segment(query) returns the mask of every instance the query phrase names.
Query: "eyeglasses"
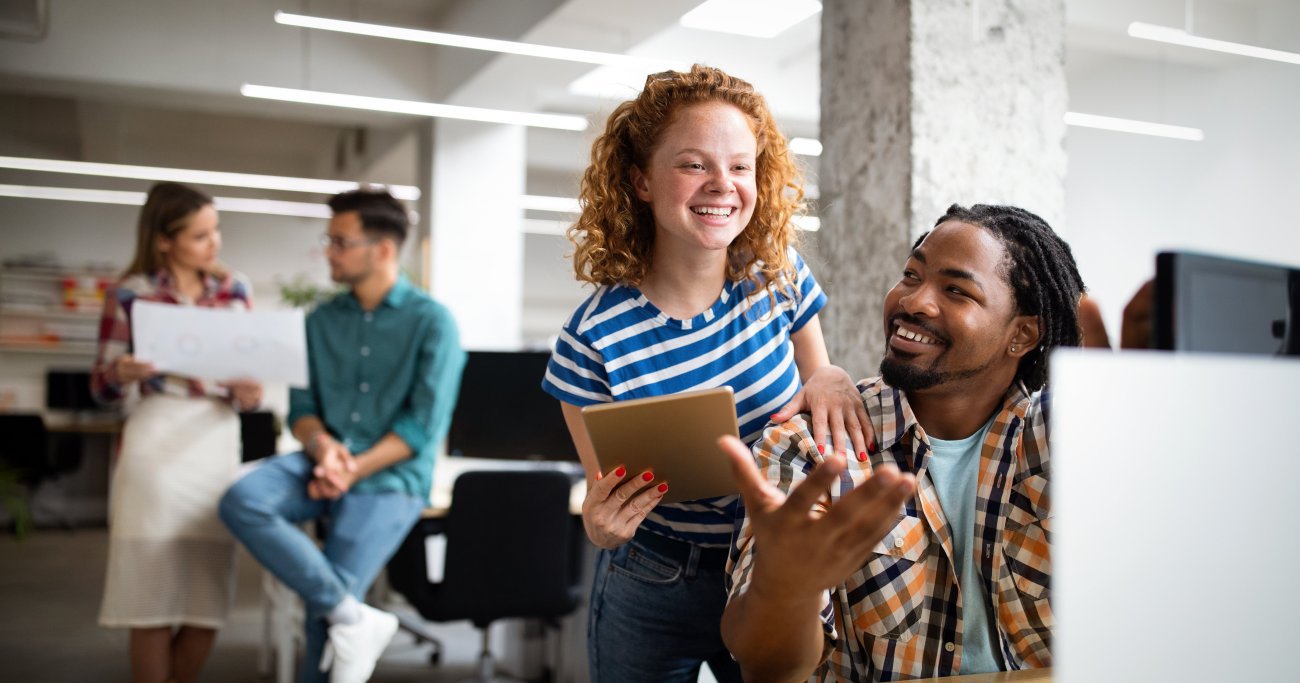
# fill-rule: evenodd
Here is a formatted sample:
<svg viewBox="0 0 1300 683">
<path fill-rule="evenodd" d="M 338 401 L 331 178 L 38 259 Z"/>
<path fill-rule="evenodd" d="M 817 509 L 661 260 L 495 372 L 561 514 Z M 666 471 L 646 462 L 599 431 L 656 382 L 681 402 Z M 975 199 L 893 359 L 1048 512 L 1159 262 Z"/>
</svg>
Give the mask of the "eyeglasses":
<svg viewBox="0 0 1300 683">
<path fill-rule="evenodd" d="M 327 234 L 322 234 L 319 239 L 319 244 L 326 249 L 334 249 L 344 251 L 358 246 L 375 244 L 377 240 L 373 238 L 353 239 L 348 239 Z"/>
</svg>

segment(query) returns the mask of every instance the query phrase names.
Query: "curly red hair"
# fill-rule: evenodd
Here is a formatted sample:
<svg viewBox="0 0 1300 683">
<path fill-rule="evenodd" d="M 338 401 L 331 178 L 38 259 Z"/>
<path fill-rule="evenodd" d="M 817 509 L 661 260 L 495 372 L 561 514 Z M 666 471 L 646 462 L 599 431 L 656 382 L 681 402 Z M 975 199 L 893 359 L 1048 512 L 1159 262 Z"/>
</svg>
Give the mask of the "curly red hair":
<svg viewBox="0 0 1300 683">
<path fill-rule="evenodd" d="M 648 76 L 644 88 L 635 99 L 621 103 L 609 116 L 604 131 L 593 144 L 590 163 L 581 180 L 579 198 L 582 213 L 566 234 L 575 247 L 573 262 L 578 280 L 599 285 L 639 285 L 650 270 L 656 229 L 650 206 L 636 196 L 629 173 L 633 166 L 645 168 L 662 134 L 682 107 L 721 101 L 733 105 L 747 116 L 757 141 L 755 208 L 750 222 L 729 246 L 727 278 L 733 282 L 748 279 L 757 289 L 765 281 L 795 282 L 789 249 L 797 240 L 792 218 L 803 209 L 802 175 L 765 101 L 749 83 L 720 70 L 696 64 L 687 72 L 670 71 Z"/>
</svg>

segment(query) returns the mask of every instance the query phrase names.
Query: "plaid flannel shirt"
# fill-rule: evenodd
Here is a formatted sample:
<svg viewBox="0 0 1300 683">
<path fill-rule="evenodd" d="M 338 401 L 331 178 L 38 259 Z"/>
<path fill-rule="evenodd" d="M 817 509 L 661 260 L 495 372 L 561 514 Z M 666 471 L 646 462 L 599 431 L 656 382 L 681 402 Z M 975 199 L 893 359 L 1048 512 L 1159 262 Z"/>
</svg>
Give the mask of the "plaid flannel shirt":
<svg viewBox="0 0 1300 683">
<path fill-rule="evenodd" d="M 91 391 L 96 400 L 104 404 L 117 403 L 125 397 L 126 389 L 119 382 L 114 371 L 114 362 L 124 354 L 133 352 L 131 329 L 131 311 L 135 301 L 143 301 L 217 308 L 250 309 L 252 305 L 250 289 L 243 277 L 233 273 L 224 277 L 205 275 L 204 290 L 197 300 L 190 301 L 177 292 L 172 276 L 164 268 L 149 276 L 131 274 L 106 291 L 99 329 L 97 354 L 91 378 Z M 158 393 L 184 397 L 210 396 L 229 400 L 228 390 L 214 384 L 190 377 L 160 373 L 140 382 L 140 394 L 144 396 Z"/>
<path fill-rule="evenodd" d="M 889 462 L 917 476 L 917 492 L 905 505 L 895 527 L 874 547 L 865 564 L 826 596 L 822 616 L 827 643 L 823 661 L 809 681 L 884 681 L 958 674 L 962 655 L 962 596 L 952 555 L 952 533 L 926 469 L 931 445 L 902 393 L 875 377 L 858 385 L 881 447 L 865 464 L 849 458 L 848 469 L 828 494 L 832 502 L 869 477 L 873 467 Z M 1028 393 L 1018 384 L 1009 390 L 981 448 L 972 554 L 991 604 L 997 647 L 1008 670 L 1051 666 L 1050 541 L 1049 455 L 1047 433 L 1050 392 Z M 781 425 L 770 426 L 754 448 L 758 466 L 772 484 L 788 493 L 821 459 L 803 415 Z M 741 524 L 729 567 L 732 597 L 746 591 L 756 551 L 747 517 Z"/>
</svg>

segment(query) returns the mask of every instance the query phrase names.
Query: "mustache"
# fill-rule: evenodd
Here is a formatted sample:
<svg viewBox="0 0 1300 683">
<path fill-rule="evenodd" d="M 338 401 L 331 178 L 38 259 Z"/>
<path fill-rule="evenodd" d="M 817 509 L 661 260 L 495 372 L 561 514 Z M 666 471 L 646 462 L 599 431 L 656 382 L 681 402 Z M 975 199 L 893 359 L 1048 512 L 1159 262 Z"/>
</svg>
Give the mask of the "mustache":
<svg viewBox="0 0 1300 683">
<path fill-rule="evenodd" d="M 946 344 L 950 343 L 950 338 L 945 334 L 938 330 L 931 324 L 906 312 L 896 314 L 890 318 L 890 335 L 898 322 L 906 322 L 909 326 L 923 330 L 930 336 Z"/>
</svg>

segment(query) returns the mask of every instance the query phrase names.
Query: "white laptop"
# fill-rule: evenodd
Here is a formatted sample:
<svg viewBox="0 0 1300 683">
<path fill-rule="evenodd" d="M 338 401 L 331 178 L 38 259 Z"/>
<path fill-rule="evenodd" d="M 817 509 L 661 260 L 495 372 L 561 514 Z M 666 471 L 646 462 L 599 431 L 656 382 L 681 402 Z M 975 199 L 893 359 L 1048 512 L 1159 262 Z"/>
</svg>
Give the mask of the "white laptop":
<svg viewBox="0 0 1300 683">
<path fill-rule="evenodd" d="M 1055 616 L 1053 683 L 1300 681 L 1295 655 L 1300 637 L 1300 360 L 1208 354 L 1068 350 L 1056 353 L 1052 360 L 1053 605 Z"/>
</svg>

